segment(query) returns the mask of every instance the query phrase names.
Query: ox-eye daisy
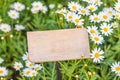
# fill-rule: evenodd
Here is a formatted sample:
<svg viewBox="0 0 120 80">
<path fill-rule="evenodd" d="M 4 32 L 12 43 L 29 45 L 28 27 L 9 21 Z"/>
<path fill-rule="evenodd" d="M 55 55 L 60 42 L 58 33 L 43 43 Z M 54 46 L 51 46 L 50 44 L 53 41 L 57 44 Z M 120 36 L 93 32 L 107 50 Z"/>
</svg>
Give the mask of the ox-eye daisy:
<svg viewBox="0 0 120 80">
<path fill-rule="evenodd" d="M 8 70 L 4 67 L 0 67 L 0 76 L 7 76 L 8 74 Z"/>
<path fill-rule="evenodd" d="M 36 76 L 37 75 L 37 71 L 36 70 L 32 70 L 31 72 L 31 76 Z"/>
<path fill-rule="evenodd" d="M 24 60 L 28 60 L 28 52 L 25 52 L 27 53 L 23 55 L 22 58 Z"/>
<path fill-rule="evenodd" d="M 93 4 L 97 6 L 101 6 L 102 3 L 104 3 L 100 1 L 102 0 L 92 0 L 92 4 Z"/>
<path fill-rule="evenodd" d="M 17 2 L 15 3 L 14 4 L 14 9 L 18 11 L 21 11 L 25 9 L 25 7 L 22 3 L 18 2 Z"/>
<path fill-rule="evenodd" d="M 116 11 L 120 12 L 120 2 L 118 2 L 114 5 L 116 6 L 114 7 Z"/>
<path fill-rule="evenodd" d="M 23 75 L 27 77 L 32 77 L 32 73 L 31 75 L 32 69 L 30 68 L 26 68 L 24 69 L 23 70 Z"/>
<path fill-rule="evenodd" d="M 39 64 L 35 64 L 34 67 L 35 71 L 36 69 L 37 71 L 42 69 L 42 66 Z"/>
<path fill-rule="evenodd" d="M 78 10 L 78 14 L 85 15 L 89 15 L 89 10 L 86 8 L 82 7 Z"/>
<path fill-rule="evenodd" d="M 92 41 L 93 41 L 97 44 L 102 44 L 103 42 L 103 37 L 101 35 L 95 34 L 93 35 L 91 35 Z"/>
<path fill-rule="evenodd" d="M 77 25 L 82 26 L 83 24 L 84 19 L 80 19 L 81 16 L 77 15 L 76 15 L 73 17 L 73 21 L 75 25 Z"/>
<path fill-rule="evenodd" d="M 114 14 L 114 18 L 116 19 L 120 19 L 120 13 L 116 11 Z"/>
<path fill-rule="evenodd" d="M 69 12 L 65 15 L 64 16 L 68 22 L 71 21 L 72 22 L 74 15 L 77 15 L 73 12 Z"/>
<path fill-rule="evenodd" d="M 87 8 L 92 12 L 96 11 L 97 10 L 97 6 L 92 4 L 90 4 Z"/>
<path fill-rule="evenodd" d="M 78 11 L 80 9 L 80 5 L 76 2 L 69 2 L 68 4 L 68 8 L 72 11 Z"/>
<path fill-rule="evenodd" d="M 46 6 L 42 6 L 41 10 L 40 11 L 44 13 L 46 13 L 48 10 Z"/>
<path fill-rule="evenodd" d="M 116 22 L 114 22 L 110 25 L 114 28 L 117 28 L 119 24 Z"/>
<path fill-rule="evenodd" d="M 111 69 L 112 71 L 116 73 L 120 73 L 120 62 L 116 62 L 112 64 Z"/>
<path fill-rule="evenodd" d="M 23 67 L 22 63 L 18 62 L 15 62 L 14 64 L 14 68 L 17 70 L 19 70 Z"/>
<path fill-rule="evenodd" d="M 103 11 L 104 12 L 108 13 L 109 15 L 113 15 L 115 12 L 113 8 L 111 7 L 109 8 L 104 8 Z"/>
<path fill-rule="evenodd" d="M 4 61 L 1 57 L 0 59 L 0 64 Z"/>
<path fill-rule="evenodd" d="M 106 12 L 100 12 L 99 15 L 100 15 L 101 21 L 109 22 L 113 17 L 111 16 L 113 15 L 111 15 Z"/>
<path fill-rule="evenodd" d="M 111 34 L 113 29 L 111 28 L 112 26 L 106 23 L 103 23 L 100 27 L 103 35 L 104 34 L 106 36 L 110 35 Z"/>
<path fill-rule="evenodd" d="M 26 28 L 22 25 L 15 25 L 15 30 L 17 31 L 24 30 Z"/>
<path fill-rule="evenodd" d="M 6 24 L 1 24 L 0 26 L 0 30 L 4 32 L 9 32 L 11 29 L 10 25 Z"/>
<path fill-rule="evenodd" d="M 8 13 L 9 17 L 13 19 L 15 19 L 19 18 L 19 13 L 18 12 L 14 10 L 10 10 Z"/>
<path fill-rule="evenodd" d="M 26 62 L 26 66 L 29 68 L 33 68 L 34 67 L 34 63 L 31 62 L 27 60 Z"/>
<path fill-rule="evenodd" d="M 63 9 L 59 10 L 56 11 L 56 13 L 64 15 L 67 11 L 64 7 Z"/>
<path fill-rule="evenodd" d="M 99 48 L 95 48 L 93 51 L 92 49 L 91 58 L 93 58 L 93 62 L 100 63 L 100 61 L 104 59 L 103 52 L 104 54 L 103 50 L 102 50 Z"/>
<path fill-rule="evenodd" d="M 32 3 L 32 7 L 37 10 L 41 10 L 42 6 L 42 3 L 39 1 L 35 1 Z"/>
<path fill-rule="evenodd" d="M 100 16 L 96 14 L 92 14 L 94 15 L 90 15 L 90 21 L 93 22 L 100 22 Z"/>
<path fill-rule="evenodd" d="M 38 13 L 40 11 L 38 10 L 37 9 L 33 7 L 32 9 L 31 7 L 31 12 L 34 14 Z"/>
<path fill-rule="evenodd" d="M 91 26 L 93 27 L 88 26 L 87 29 L 88 27 L 87 32 L 88 30 L 89 34 L 93 35 L 94 34 L 98 34 L 97 27 L 95 26 Z"/>
</svg>

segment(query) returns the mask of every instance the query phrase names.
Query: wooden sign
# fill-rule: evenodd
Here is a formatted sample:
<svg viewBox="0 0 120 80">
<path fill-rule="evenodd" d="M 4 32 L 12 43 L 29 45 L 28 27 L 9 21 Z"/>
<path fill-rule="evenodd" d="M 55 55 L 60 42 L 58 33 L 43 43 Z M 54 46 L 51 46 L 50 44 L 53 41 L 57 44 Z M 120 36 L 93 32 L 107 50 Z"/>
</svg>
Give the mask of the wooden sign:
<svg viewBox="0 0 120 80">
<path fill-rule="evenodd" d="M 82 29 L 77 28 L 75 29 L 70 29 L 56 30 L 40 31 L 31 32 L 27 32 L 28 43 L 28 47 L 29 59 L 33 62 L 37 62 L 35 63 L 42 62 L 56 61 L 67 60 L 71 60 L 80 59 L 81 57 L 88 58 L 90 57 L 89 43 L 88 38 L 88 34 L 86 29 L 82 28 Z"/>
</svg>

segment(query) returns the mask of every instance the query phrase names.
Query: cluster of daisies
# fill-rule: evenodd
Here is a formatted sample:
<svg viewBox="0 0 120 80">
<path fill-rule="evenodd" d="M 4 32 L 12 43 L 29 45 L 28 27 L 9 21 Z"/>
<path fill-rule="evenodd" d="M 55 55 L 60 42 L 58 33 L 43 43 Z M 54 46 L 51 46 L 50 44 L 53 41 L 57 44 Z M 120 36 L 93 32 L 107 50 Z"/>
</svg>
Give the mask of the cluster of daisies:
<svg viewBox="0 0 120 80">
<path fill-rule="evenodd" d="M 7 71 L 6 67 L 1 67 L 0 65 L 0 77 L 4 77 L 8 75 L 8 69 Z M 1 58 L 0 59 L 0 64 L 2 64 L 4 60 Z"/>
<path fill-rule="evenodd" d="M 41 12 L 46 13 L 48 10 L 49 9 L 45 6 L 39 1 L 36 1 L 32 3 L 31 13 L 32 12 L 33 13 L 37 13 L 41 11 Z M 49 7 L 53 7 L 55 6 L 51 6 Z"/>
<path fill-rule="evenodd" d="M 22 72 L 22 75 L 26 77 L 33 77 L 37 76 L 38 72 L 38 71 L 42 69 L 42 66 L 40 64 L 36 64 L 29 61 L 28 58 L 28 53 L 26 52 L 27 53 L 23 55 L 22 59 L 24 62 L 25 63 L 19 62 L 15 62 L 14 65 L 14 69 L 16 69 L 18 71 Z M 26 65 L 23 65 L 24 64 Z"/>
<path fill-rule="evenodd" d="M 78 27 L 78 26 L 82 28 L 84 27 L 87 28 L 88 33 L 90 34 L 90 38 L 94 43 L 95 44 L 99 46 L 100 45 L 104 43 L 104 37 L 107 37 L 113 33 L 114 28 L 117 28 L 118 26 L 117 20 L 120 20 L 120 2 L 119 0 L 115 3 L 114 7 L 107 7 L 103 8 L 100 12 L 99 8 L 100 8 L 102 4 L 103 7 L 103 2 L 100 0 L 84 0 L 82 1 L 86 2 L 87 6 L 83 6 L 76 2 L 75 2 L 72 1 L 68 3 L 68 9 L 64 8 L 60 10 L 57 11 L 58 14 L 62 14 L 66 20 L 68 22 L 72 23 L 76 26 Z M 100 48 L 95 48 L 92 50 L 91 57 L 93 60 L 93 62 L 100 63 L 104 58 L 104 51 Z M 120 63 L 115 63 L 114 65 L 113 63 L 112 70 L 116 72 L 120 75 Z M 89 23 L 86 25 L 84 25 L 84 23 Z M 87 21 L 86 19 L 87 17 Z"/>
</svg>

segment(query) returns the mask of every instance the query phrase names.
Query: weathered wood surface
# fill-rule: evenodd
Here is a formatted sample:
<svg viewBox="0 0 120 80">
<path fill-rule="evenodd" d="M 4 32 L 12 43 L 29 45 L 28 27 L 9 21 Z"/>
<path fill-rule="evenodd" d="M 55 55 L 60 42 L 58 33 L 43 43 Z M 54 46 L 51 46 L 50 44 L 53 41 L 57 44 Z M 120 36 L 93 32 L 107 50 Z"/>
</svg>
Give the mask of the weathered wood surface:
<svg viewBox="0 0 120 80">
<path fill-rule="evenodd" d="M 27 32 L 28 43 L 28 47 L 29 59 L 33 62 L 43 62 L 56 61 L 67 60 L 71 60 L 80 59 L 83 55 L 84 57 L 85 58 L 89 58 L 90 56 L 89 43 L 88 38 L 88 34 L 86 30 L 87 29 L 80 29 L 76 28 L 78 29 L 70 29 L 56 30 L 40 31 L 31 32 Z"/>
</svg>

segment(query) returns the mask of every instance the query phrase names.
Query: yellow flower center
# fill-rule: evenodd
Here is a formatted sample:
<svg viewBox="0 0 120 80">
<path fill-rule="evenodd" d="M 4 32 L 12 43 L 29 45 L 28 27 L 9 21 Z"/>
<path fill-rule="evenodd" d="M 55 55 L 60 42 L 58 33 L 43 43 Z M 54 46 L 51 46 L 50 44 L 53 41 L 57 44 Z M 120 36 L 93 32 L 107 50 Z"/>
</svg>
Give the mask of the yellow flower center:
<svg viewBox="0 0 120 80">
<path fill-rule="evenodd" d="M 73 16 L 68 16 L 69 19 L 73 18 L 71 17 Z"/>
<path fill-rule="evenodd" d="M 12 15 L 14 18 L 15 14 L 14 13 L 10 15 Z"/>
<path fill-rule="evenodd" d="M 39 5 L 36 5 L 35 8 L 39 8 Z"/>
<path fill-rule="evenodd" d="M 22 6 L 18 6 L 18 9 L 22 8 L 20 7 Z"/>
<path fill-rule="evenodd" d="M 112 14 L 112 11 L 107 12 L 110 14 Z"/>
<path fill-rule="evenodd" d="M 86 13 L 86 10 L 82 9 L 81 11 L 82 13 Z"/>
<path fill-rule="evenodd" d="M 100 2 L 96 1 L 95 4 L 98 5 L 99 3 Z"/>
<path fill-rule="evenodd" d="M 33 66 L 33 64 L 29 64 L 29 66 Z"/>
<path fill-rule="evenodd" d="M 27 71 L 26 74 L 29 75 L 30 73 L 30 71 Z"/>
<path fill-rule="evenodd" d="M 117 18 L 119 18 L 119 15 L 117 14 L 114 16 Z"/>
<path fill-rule="evenodd" d="M 116 71 L 120 71 L 120 66 L 118 66 L 114 69 L 116 69 Z"/>
<path fill-rule="evenodd" d="M 72 6 L 72 9 L 75 10 L 78 8 L 76 6 Z"/>
<path fill-rule="evenodd" d="M 61 10 L 60 14 L 64 14 L 63 10 L 62 12 Z"/>
<path fill-rule="evenodd" d="M 94 56 L 96 57 L 94 58 L 99 58 L 100 56 L 101 55 L 97 52 L 97 54 L 96 52 Z"/>
<path fill-rule="evenodd" d="M 94 17 L 95 22 L 96 21 L 100 19 L 98 17 Z"/>
<path fill-rule="evenodd" d="M 0 70 L 0 74 L 3 74 L 5 72 L 2 70 Z"/>
<path fill-rule="evenodd" d="M 4 26 L 3 30 L 7 30 L 6 26 L 5 28 Z"/>
<path fill-rule="evenodd" d="M 94 37 L 95 42 L 96 41 L 99 41 L 99 37 Z"/>
<path fill-rule="evenodd" d="M 120 10 L 120 7 L 117 9 Z"/>
<path fill-rule="evenodd" d="M 94 7 L 92 7 L 88 8 L 92 11 L 94 10 Z"/>
<path fill-rule="evenodd" d="M 104 29 L 103 27 L 104 32 L 108 32 L 108 28 L 106 26 Z"/>
<path fill-rule="evenodd" d="M 44 9 L 42 7 L 41 11 L 44 12 Z"/>
<path fill-rule="evenodd" d="M 77 24 L 80 20 L 79 19 L 75 19 L 75 21 Z"/>
<path fill-rule="evenodd" d="M 91 34 L 95 33 L 95 30 L 90 30 L 90 33 L 93 33 Z"/>
<path fill-rule="evenodd" d="M 35 72 L 32 72 L 32 75 L 35 75 Z"/>
<path fill-rule="evenodd" d="M 18 68 L 20 68 L 20 65 L 15 66 Z"/>
<path fill-rule="evenodd" d="M 103 18 L 106 19 L 109 17 L 107 15 L 103 15 Z"/>
</svg>

